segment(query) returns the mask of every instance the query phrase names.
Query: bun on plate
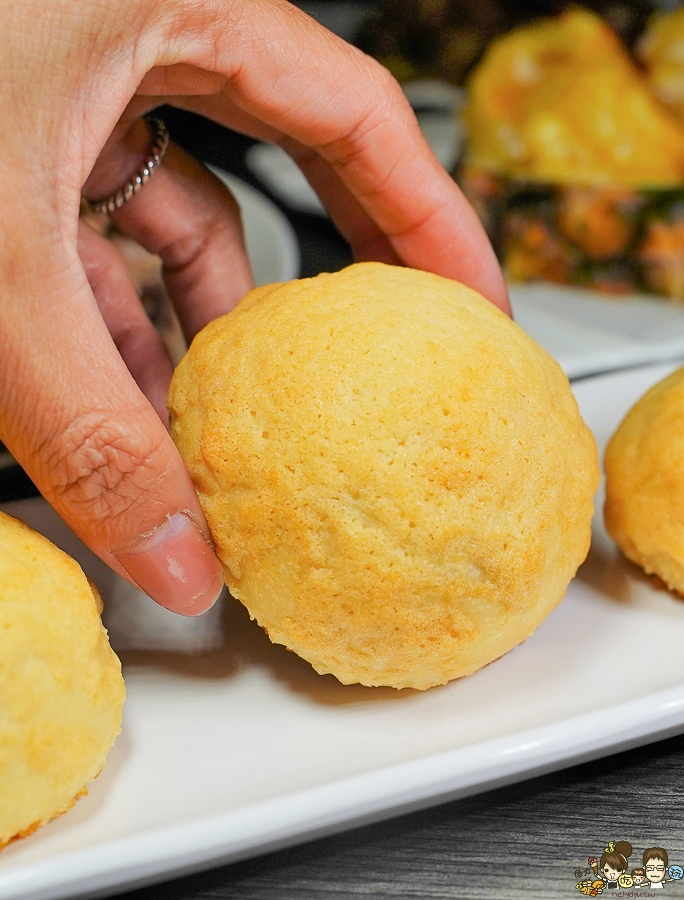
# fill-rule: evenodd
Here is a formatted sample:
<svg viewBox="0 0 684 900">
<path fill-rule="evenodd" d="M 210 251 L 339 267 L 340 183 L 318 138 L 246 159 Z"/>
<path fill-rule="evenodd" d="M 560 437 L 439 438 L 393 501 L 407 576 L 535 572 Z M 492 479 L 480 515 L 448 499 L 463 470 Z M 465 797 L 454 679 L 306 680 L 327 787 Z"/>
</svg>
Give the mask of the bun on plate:
<svg viewBox="0 0 684 900">
<path fill-rule="evenodd" d="M 120 730 L 124 688 L 119 661 L 111 649 L 100 619 L 101 599 L 76 562 L 43 537 L 18 520 L 0 512 L 0 848 L 12 840 L 23 837 L 70 808 L 104 766 L 108 752 Z"/>
<path fill-rule="evenodd" d="M 213 322 L 198 335 L 176 371 L 169 394 L 173 436 L 193 478 L 231 591 L 275 641 L 295 651 L 322 673 L 332 673 L 342 682 L 424 689 L 470 673 L 503 654 L 528 637 L 560 599 L 587 551 L 598 468 L 594 440 L 582 421 L 567 380 L 557 364 L 506 316 L 470 288 L 433 274 L 376 263 L 361 263 L 334 274 L 260 288 L 247 295 L 232 313 Z"/>
<path fill-rule="evenodd" d="M 680 369 L 649 390 L 627 414 L 609 443 L 605 453 L 606 491 L 605 518 L 607 528 L 626 556 L 650 573 L 657 575 L 671 588 L 684 595 L 684 369 Z"/>
</svg>

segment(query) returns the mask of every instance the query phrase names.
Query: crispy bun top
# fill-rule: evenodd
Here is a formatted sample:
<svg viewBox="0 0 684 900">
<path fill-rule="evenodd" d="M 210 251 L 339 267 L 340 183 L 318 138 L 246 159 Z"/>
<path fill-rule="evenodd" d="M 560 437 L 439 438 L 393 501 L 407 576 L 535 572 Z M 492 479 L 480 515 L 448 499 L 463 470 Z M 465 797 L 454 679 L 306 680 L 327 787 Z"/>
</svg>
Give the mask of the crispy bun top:
<svg viewBox="0 0 684 900">
<path fill-rule="evenodd" d="M 361 263 L 337 273 L 256 289 L 232 313 L 209 324 L 197 337 L 175 373 L 170 394 L 173 436 L 191 473 L 224 566 L 226 583 L 271 637 L 344 682 L 423 689 L 472 672 L 524 640 L 557 603 L 588 548 L 593 494 L 599 481 L 595 445 L 578 412 L 568 381 L 556 363 L 507 317 L 471 289 L 436 275 L 375 263 Z"/>
</svg>

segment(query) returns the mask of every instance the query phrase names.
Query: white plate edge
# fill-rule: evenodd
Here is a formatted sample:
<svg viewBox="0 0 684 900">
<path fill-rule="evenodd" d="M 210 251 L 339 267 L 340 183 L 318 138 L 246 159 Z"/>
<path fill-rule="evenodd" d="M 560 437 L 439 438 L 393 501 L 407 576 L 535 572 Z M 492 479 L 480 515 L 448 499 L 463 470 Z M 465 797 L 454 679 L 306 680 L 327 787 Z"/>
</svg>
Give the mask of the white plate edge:
<svg viewBox="0 0 684 900">
<path fill-rule="evenodd" d="M 137 884 L 165 880 L 192 869 L 208 868 L 360 824 L 435 802 L 438 797 L 443 803 L 485 786 L 521 780 L 580 759 L 596 758 L 616 749 L 648 742 L 660 735 L 684 730 L 684 685 L 610 707 L 617 721 L 629 722 L 629 728 L 607 727 L 603 709 L 503 738 L 405 762 L 197 821 L 107 842 L 101 846 L 65 854 L 54 860 L 19 867 L 14 879 L 10 868 L 0 879 L 0 900 L 58 900 L 69 897 L 103 895 Z M 568 732 L 579 739 L 567 742 Z"/>
</svg>

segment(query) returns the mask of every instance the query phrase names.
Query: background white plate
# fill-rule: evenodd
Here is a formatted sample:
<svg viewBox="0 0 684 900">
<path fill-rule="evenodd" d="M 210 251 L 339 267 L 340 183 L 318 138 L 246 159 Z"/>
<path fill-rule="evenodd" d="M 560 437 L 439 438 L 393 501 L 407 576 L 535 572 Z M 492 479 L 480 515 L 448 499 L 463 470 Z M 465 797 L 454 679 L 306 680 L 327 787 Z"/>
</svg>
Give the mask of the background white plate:
<svg viewBox="0 0 684 900">
<path fill-rule="evenodd" d="M 279 281 L 285 281 L 298 277 L 300 272 L 300 256 L 299 245 L 295 232 L 287 218 L 275 204 L 252 186 L 216 167 L 207 166 L 229 189 L 240 206 L 247 250 L 255 284 L 258 286 Z"/>
<path fill-rule="evenodd" d="M 98 893 L 245 856 L 374 818 L 480 790 L 679 730 L 684 726 L 684 602 L 660 588 L 621 558 L 597 519 L 592 550 L 565 599 L 526 643 L 473 676 L 421 694 L 339 685 L 331 676 L 319 677 L 306 663 L 269 641 L 236 603 L 224 607 L 225 645 L 198 658 L 171 651 L 129 651 L 123 654 L 128 691 L 124 728 L 102 776 L 69 814 L 0 853 L 0 899 L 44 900 Z M 671 368 L 660 366 L 585 380 L 574 387 L 584 415 L 602 445 L 633 401 Z M 106 597 L 112 595 L 116 579 L 69 535 L 41 499 L 5 504 L 6 511 L 21 516 L 79 557 Z"/>
<path fill-rule="evenodd" d="M 509 286 L 511 302 L 516 321 L 559 362 L 570 379 L 628 367 L 678 358 L 684 356 L 684 307 L 658 297 L 632 295 L 624 297 L 547 283 L 513 284 Z"/>
</svg>

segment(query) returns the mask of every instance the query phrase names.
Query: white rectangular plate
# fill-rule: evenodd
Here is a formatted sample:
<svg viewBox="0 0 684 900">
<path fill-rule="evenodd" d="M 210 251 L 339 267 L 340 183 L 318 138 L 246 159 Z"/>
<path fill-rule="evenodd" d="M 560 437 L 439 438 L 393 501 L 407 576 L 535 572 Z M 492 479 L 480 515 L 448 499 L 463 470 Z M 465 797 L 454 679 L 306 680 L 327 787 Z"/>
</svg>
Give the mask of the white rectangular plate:
<svg viewBox="0 0 684 900">
<path fill-rule="evenodd" d="M 515 318 L 519 325 L 559 362 L 570 379 L 633 366 L 680 358 L 684 355 L 684 307 L 655 296 L 638 295 L 620 296 L 542 282 L 538 283 L 508 285 Z"/>
<path fill-rule="evenodd" d="M 236 603 L 224 609 L 225 646 L 196 657 L 170 650 L 127 651 L 123 654 L 128 693 L 123 730 L 102 776 L 70 813 L 0 854 L 0 899 L 42 900 L 98 894 L 252 854 L 382 816 L 458 796 L 680 730 L 684 724 L 684 601 L 661 589 L 621 558 L 597 518 L 591 555 L 569 588 L 566 598 L 526 643 L 473 676 L 421 694 L 340 685 L 330 676 L 320 677 L 304 662 L 269 641 Z M 583 413 L 602 447 L 629 406 L 671 367 L 657 366 L 585 380 L 574 387 Z M 4 509 L 25 519 L 77 556 L 105 594 L 115 598 L 121 584 L 68 534 L 42 500 L 7 503 Z M 167 634 L 172 647 L 178 619 L 174 617 Z"/>
</svg>

